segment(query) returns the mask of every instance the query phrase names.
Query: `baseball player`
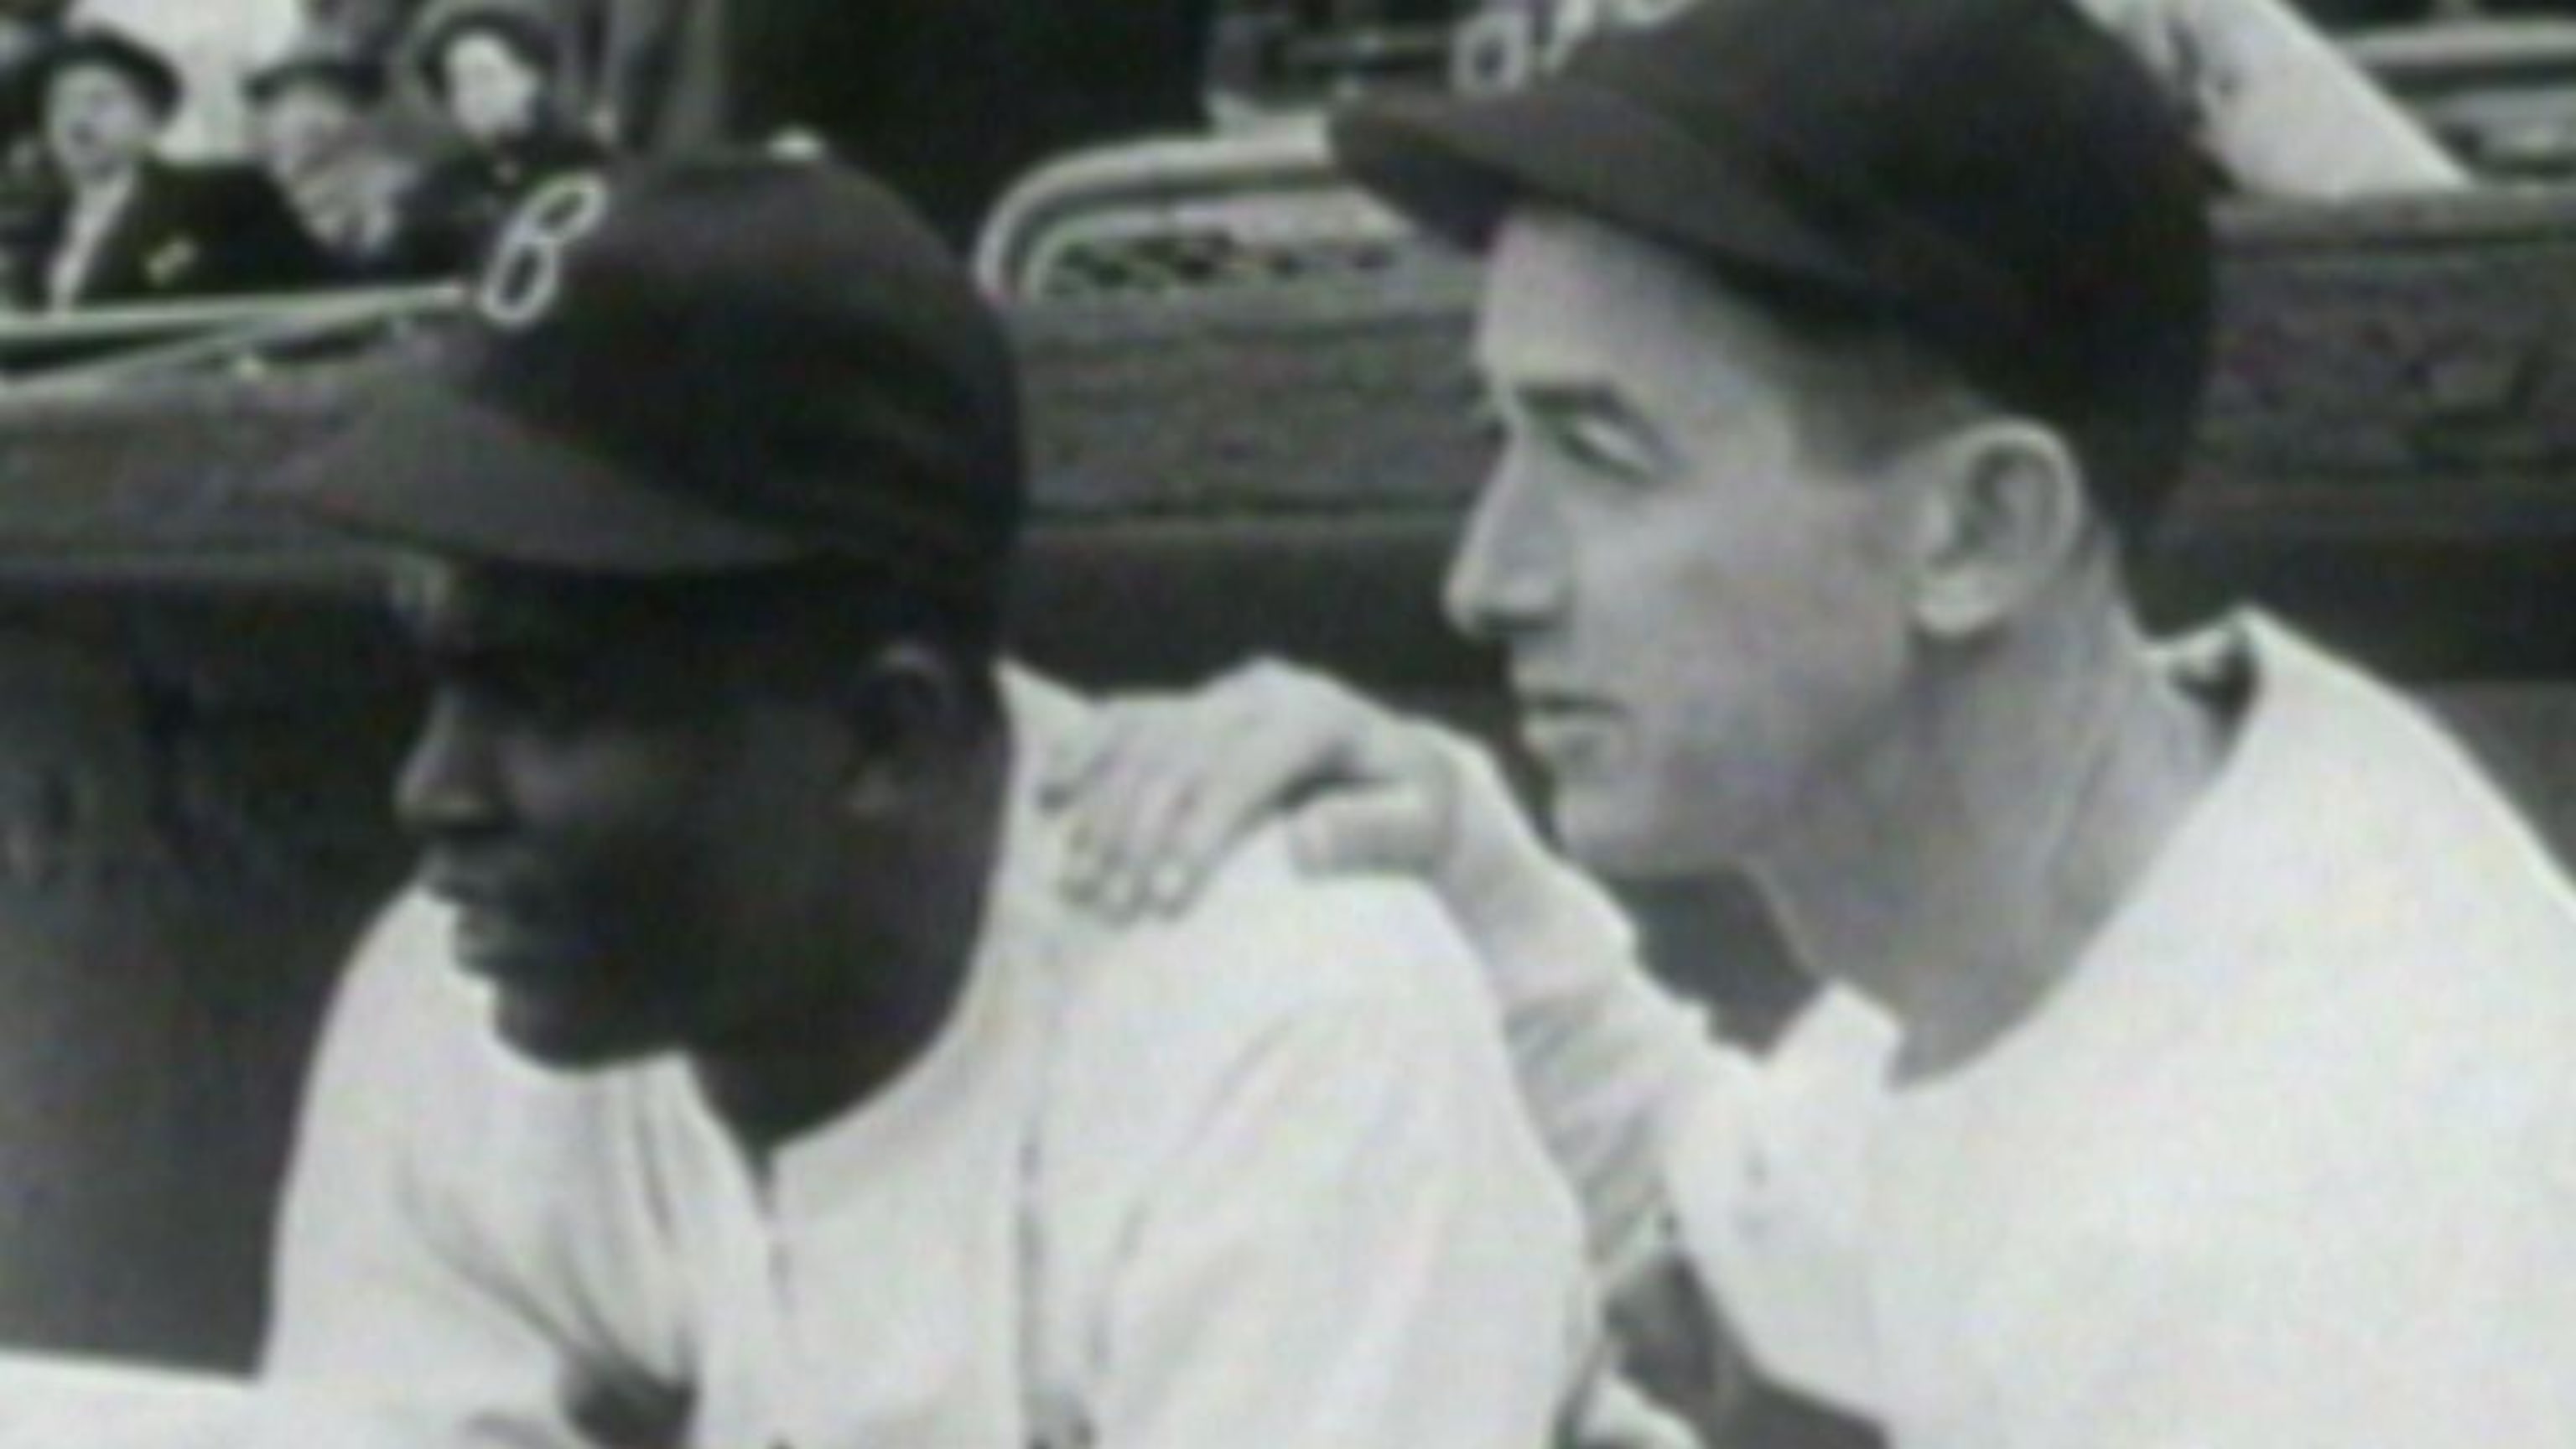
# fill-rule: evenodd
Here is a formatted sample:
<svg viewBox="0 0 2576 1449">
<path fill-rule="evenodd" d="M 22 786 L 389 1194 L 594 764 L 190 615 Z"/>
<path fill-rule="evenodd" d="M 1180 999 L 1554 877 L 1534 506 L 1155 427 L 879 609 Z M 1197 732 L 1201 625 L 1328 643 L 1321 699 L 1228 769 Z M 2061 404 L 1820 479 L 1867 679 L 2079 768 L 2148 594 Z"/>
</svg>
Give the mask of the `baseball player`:
<svg viewBox="0 0 2576 1449">
<path fill-rule="evenodd" d="M 998 324 L 926 227 L 875 183 L 822 164 L 716 157 L 565 181 L 529 201 L 496 248 L 470 327 L 434 376 L 399 384 L 287 490 L 312 517 L 408 551 L 400 613 L 432 677 L 427 714 L 397 791 L 422 874 L 364 946 L 326 1032 L 289 1189 L 266 1373 L 277 1382 L 367 1398 L 424 1444 L 575 1446 L 1490 1449 L 1546 1444 L 1589 1356 L 1579 1214 L 1523 1114 L 1470 955 L 1430 896 L 1409 883 L 1300 881 L 1275 847 L 1254 847 L 1182 918 L 1114 928 L 1059 901 L 1060 831 L 1033 808 L 1035 760 L 1086 718 L 1084 701 L 997 661 L 995 633 L 1025 496 L 1010 357 Z"/>
<path fill-rule="evenodd" d="M 2180 471 L 2209 352 L 2212 248 L 2190 139 L 2130 53 L 2055 0 L 1709 0 L 1652 29 L 1599 39 L 1558 76 L 1507 98 L 1357 109 L 1334 132 L 1346 168 L 1383 198 L 1486 260 L 1475 355 L 1503 440 L 1451 564 L 1449 612 L 1505 658 L 1523 743 L 1545 773 L 1555 831 L 1577 861 L 1618 876 L 1748 871 L 1827 990 L 1764 1061 L 1718 1046 L 1642 977 L 1618 914 L 1541 843 L 1476 753 L 1308 676 L 1264 666 L 1190 700 L 1129 710 L 1057 764 L 1075 841 L 1067 884 L 1117 907 L 1178 901 L 1236 824 L 1321 788 L 1295 829 L 1317 863 L 1400 865 L 1435 883 L 1481 950 L 1527 1086 L 1612 1258 L 1651 1255 L 1665 1234 L 1764 1372 L 1881 1426 L 1899 1449 L 2568 1444 L 2576 1406 L 2576 895 L 2526 825 L 2436 724 L 2318 645 L 2254 610 L 2169 644 L 2144 637 L 2126 587 Z"/>
</svg>

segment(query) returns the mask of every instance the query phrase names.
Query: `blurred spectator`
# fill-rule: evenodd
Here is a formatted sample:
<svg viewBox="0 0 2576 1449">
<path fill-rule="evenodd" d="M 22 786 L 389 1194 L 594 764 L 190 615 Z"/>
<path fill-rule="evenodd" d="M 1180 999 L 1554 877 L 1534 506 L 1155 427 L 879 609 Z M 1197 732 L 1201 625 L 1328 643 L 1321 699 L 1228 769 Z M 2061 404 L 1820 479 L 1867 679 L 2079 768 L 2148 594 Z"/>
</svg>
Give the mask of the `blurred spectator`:
<svg viewBox="0 0 2576 1449">
<path fill-rule="evenodd" d="M 111 30 L 131 37 L 162 55 L 182 79 L 182 101 L 161 138 L 163 154 L 179 158 L 241 160 L 249 154 L 248 128 L 241 87 L 252 71 L 293 42 L 304 26 L 304 0 L 71 0 L 69 17 L 74 26 Z"/>
<path fill-rule="evenodd" d="M 517 200 L 558 174 L 599 165 L 608 150 L 580 126 L 567 89 L 565 48 L 548 14 L 520 0 L 468 0 L 431 11 L 415 46 L 423 87 L 463 137 L 463 149 L 431 167 L 404 207 L 398 246 L 406 271 L 461 271 L 471 264 Z"/>
<path fill-rule="evenodd" d="M 18 0 L 0 4 L 0 305 L 35 295 L 35 278 L 19 273 L 43 245 L 43 237 L 59 202 L 60 189 L 45 158 L 41 122 L 41 66 L 60 31 L 61 0 Z"/>
<path fill-rule="evenodd" d="M 244 88 L 250 105 L 253 144 L 261 165 L 293 207 L 307 234 L 351 277 L 387 271 L 397 234 L 396 209 L 417 178 L 419 166 L 389 141 L 379 117 L 389 78 L 385 64 L 331 32 L 319 29 L 251 76 Z"/>
<path fill-rule="evenodd" d="M 10 147 L 34 144 L 38 127 L 39 99 L 37 77 L 43 59 L 61 31 L 61 4 L 42 0 L 0 0 L 0 143 Z"/>
<path fill-rule="evenodd" d="M 875 171 L 927 212 L 954 244 L 967 246 L 990 205 L 1013 179 L 1037 163 L 1067 149 L 1141 134 L 1196 131 L 1204 126 L 1203 70 L 1216 0 L 939 0 L 935 3 L 861 4 L 846 0 L 617 0 L 609 9 L 604 83 L 618 138 L 643 150 L 665 151 L 726 141 L 763 142 L 786 130 L 810 132 L 843 156 Z"/>
<path fill-rule="evenodd" d="M 394 56 L 421 8 L 421 0 L 302 0 L 309 35 L 317 35 L 354 53 L 385 64 Z"/>
<path fill-rule="evenodd" d="M 160 138 L 185 96 L 184 81 L 172 63 L 151 48 L 114 31 L 86 29 L 67 32 L 41 62 L 42 123 L 47 155 L 65 187 L 33 266 L 23 269 L 31 299 L 51 308 L 288 289 L 321 280 L 328 267 L 269 181 L 253 169 L 236 166 L 181 167 L 158 156 Z"/>
</svg>

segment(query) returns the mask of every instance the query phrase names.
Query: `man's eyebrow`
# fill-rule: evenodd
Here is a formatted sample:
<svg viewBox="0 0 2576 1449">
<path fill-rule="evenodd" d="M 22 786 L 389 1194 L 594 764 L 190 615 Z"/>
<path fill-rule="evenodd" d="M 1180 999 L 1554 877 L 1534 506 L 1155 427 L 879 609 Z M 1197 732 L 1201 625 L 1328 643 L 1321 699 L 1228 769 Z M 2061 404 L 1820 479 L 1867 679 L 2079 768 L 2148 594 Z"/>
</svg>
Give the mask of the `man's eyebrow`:
<svg viewBox="0 0 2576 1449">
<path fill-rule="evenodd" d="M 529 617 L 515 610 L 486 601 L 460 601 L 423 590 L 397 596 L 394 607 L 397 625 L 413 649 L 424 657 L 443 663 L 468 663 L 562 652 L 581 646 L 581 632 L 567 621 Z"/>
</svg>

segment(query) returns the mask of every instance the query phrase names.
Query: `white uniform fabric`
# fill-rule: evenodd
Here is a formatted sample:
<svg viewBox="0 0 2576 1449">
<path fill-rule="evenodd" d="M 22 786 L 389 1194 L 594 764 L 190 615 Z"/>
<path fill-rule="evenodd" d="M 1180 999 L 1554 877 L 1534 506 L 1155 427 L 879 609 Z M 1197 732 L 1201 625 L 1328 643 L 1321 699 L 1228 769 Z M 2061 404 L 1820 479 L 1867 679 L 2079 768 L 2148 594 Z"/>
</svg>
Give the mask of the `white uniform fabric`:
<svg viewBox="0 0 2576 1449">
<path fill-rule="evenodd" d="M 1776 1377 L 1878 1421 L 1900 1449 L 2347 1449 L 2576 1445 L 2576 898 L 2537 840 L 2452 744 L 2410 708 L 2277 626 L 2251 618 L 2176 653 L 2176 668 L 2251 671 L 2248 711 L 2220 776 L 2059 991 L 1982 1059 L 1916 1088 L 1889 1086 L 1895 1030 L 1856 996 L 1828 992 L 1765 1062 L 1716 1048 L 1644 982 L 1610 913 L 1567 877 L 1528 954 L 1488 947 L 1544 1124 L 1585 1185 L 1598 1230 L 1630 1234 L 1659 1195 L 1750 1352 Z"/>
<path fill-rule="evenodd" d="M 491 1038 L 481 1005 L 451 970 L 440 910 L 417 899 L 397 906 L 364 951 L 330 1025 L 289 1190 L 269 1375 L 393 1397 L 438 1445 L 651 1444 L 630 1426 L 687 1408 L 684 1444 L 711 1449 L 992 1449 L 1028 1445 L 1142 1449 L 1507 1449 L 1544 1444 L 1593 1344 L 1577 1207 L 1525 1119 L 1474 961 L 1428 893 L 1406 883 L 1307 883 L 1273 843 L 1248 851 L 1184 919 L 1115 932 L 1072 913 L 1054 891 L 1054 841 L 1020 769 L 994 901 L 966 996 L 940 1042 L 887 1093 L 790 1145 L 757 1182 L 676 1059 L 581 1077 L 541 1074 Z M 1081 706 L 1018 678 L 1008 692 L 1019 758 L 1033 759 Z"/>
<path fill-rule="evenodd" d="M 327 1445 L 332 1449 L 402 1449 L 402 1441 L 368 1415 L 337 1404 L 253 1387 L 237 1380 L 189 1370 L 7 1350 L 0 1352 L 0 1446 L 78 1445 L 93 1449 L 285 1449 Z"/>
</svg>

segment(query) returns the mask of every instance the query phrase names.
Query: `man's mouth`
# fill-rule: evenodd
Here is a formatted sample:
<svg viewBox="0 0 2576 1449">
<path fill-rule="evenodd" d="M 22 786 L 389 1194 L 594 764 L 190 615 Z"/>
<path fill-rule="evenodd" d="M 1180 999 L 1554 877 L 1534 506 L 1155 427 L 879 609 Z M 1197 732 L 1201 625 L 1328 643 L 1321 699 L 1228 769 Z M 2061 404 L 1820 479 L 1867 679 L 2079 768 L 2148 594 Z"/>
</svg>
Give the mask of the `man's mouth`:
<svg viewBox="0 0 2576 1449">
<path fill-rule="evenodd" d="M 424 888 L 451 911 L 451 952 L 456 964 L 470 975 L 492 980 L 524 981 L 558 973 L 546 963 L 562 955 L 551 943 L 552 935 L 515 894 L 432 872 L 423 879 Z"/>
<path fill-rule="evenodd" d="M 486 977 L 515 975 L 512 966 L 525 960 L 525 934 L 508 918 L 496 912 L 477 907 L 458 907 L 452 917 L 451 950 L 458 964 L 471 974 Z"/>
<path fill-rule="evenodd" d="M 1616 709 L 1599 698 L 1548 685 L 1516 684 L 1514 690 L 1520 733 L 1531 754 L 1552 768 L 1562 769 L 1598 754 L 1617 721 Z"/>
<path fill-rule="evenodd" d="M 1564 722 L 1606 718 L 1615 713 L 1614 706 L 1600 696 L 1555 683 L 1521 680 L 1513 682 L 1512 693 L 1519 714 L 1525 722 Z"/>
</svg>

